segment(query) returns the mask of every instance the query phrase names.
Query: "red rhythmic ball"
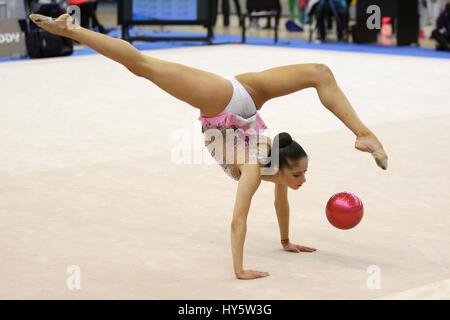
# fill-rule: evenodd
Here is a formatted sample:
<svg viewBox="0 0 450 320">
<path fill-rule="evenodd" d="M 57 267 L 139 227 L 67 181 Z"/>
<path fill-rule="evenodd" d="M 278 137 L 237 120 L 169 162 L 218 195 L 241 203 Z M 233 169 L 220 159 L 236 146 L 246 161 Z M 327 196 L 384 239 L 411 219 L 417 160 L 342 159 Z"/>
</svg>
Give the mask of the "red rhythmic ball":
<svg viewBox="0 0 450 320">
<path fill-rule="evenodd" d="M 364 209 L 362 201 L 354 194 L 349 192 L 341 192 L 333 195 L 328 201 L 326 207 L 326 215 L 329 222 L 336 228 L 345 230 L 350 229 L 356 226 L 362 220 Z"/>
</svg>

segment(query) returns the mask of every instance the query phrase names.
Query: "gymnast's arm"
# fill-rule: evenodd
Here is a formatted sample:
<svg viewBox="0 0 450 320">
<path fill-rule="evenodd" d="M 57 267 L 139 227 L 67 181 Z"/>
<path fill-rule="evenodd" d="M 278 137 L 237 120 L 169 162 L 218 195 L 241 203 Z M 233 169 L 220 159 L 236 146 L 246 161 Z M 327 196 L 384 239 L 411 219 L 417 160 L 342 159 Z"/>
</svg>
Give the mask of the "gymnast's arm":
<svg viewBox="0 0 450 320">
<path fill-rule="evenodd" d="M 274 204 L 278 222 L 280 231 L 280 235 L 282 246 L 284 247 L 288 245 L 289 235 L 289 204 L 287 195 L 288 195 L 287 185 L 275 184 L 275 199 Z"/>
<path fill-rule="evenodd" d="M 251 270 L 244 270 L 243 265 L 243 250 L 247 227 L 247 218 L 251 203 L 252 198 L 261 183 L 260 168 L 258 164 L 243 164 L 240 168 L 241 174 L 238 186 L 233 215 L 233 219 L 231 225 L 231 240 L 233 260 L 234 270 L 235 274 L 238 279 L 253 279 L 266 276 L 269 274 L 268 273 Z"/>
<path fill-rule="evenodd" d="M 317 249 L 295 244 L 289 241 L 289 212 L 288 191 L 287 186 L 279 184 L 275 184 L 275 201 L 274 203 L 278 221 L 280 231 L 281 243 L 285 251 L 296 252 L 296 253 L 303 252 L 313 252 Z"/>
</svg>

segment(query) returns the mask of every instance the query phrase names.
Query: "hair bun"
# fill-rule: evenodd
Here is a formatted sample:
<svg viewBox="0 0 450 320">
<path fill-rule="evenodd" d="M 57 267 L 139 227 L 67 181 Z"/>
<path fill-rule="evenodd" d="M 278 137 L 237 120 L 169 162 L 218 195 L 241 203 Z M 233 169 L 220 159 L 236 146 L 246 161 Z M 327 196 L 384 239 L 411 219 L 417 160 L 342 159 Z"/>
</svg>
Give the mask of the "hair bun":
<svg viewBox="0 0 450 320">
<path fill-rule="evenodd" d="M 282 148 L 286 147 L 292 144 L 293 140 L 289 133 L 285 132 L 283 132 L 279 134 L 274 138 L 279 140 L 279 147 Z"/>
</svg>

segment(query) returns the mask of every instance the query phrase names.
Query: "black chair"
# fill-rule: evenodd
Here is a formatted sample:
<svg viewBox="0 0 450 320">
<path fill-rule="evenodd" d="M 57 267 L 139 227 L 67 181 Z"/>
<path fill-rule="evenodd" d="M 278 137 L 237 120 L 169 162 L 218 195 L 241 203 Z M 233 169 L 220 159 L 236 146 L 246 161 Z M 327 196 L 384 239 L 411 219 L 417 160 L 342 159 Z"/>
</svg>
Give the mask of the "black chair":
<svg viewBox="0 0 450 320">
<path fill-rule="evenodd" d="M 279 22 L 281 14 L 281 6 L 279 0 L 247 0 L 247 13 L 242 14 L 241 18 L 242 32 L 242 43 L 246 43 L 246 18 L 252 19 L 255 18 L 267 18 L 269 19 L 275 18 L 274 37 L 274 42 L 277 43 L 278 41 L 278 32 Z M 270 19 L 268 23 L 270 26 Z"/>
</svg>

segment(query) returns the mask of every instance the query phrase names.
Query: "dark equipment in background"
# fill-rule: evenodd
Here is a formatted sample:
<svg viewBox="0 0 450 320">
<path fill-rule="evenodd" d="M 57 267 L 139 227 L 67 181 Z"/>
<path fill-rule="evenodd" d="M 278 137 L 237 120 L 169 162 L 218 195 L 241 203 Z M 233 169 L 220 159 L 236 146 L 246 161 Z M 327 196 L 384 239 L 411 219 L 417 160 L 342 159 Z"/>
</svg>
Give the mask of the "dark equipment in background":
<svg viewBox="0 0 450 320">
<path fill-rule="evenodd" d="M 373 43 L 377 42 L 377 38 L 380 31 L 376 29 L 372 30 L 368 29 L 366 24 L 370 14 L 367 13 L 367 8 L 372 5 L 376 5 L 380 7 L 381 11 L 381 18 L 386 17 L 390 17 L 392 20 L 397 39 L 397 46 L 405 46 L 418 43 L 419 22 L 418 3 L 417 1 L 405 0 L 357 0 L 357 22 L 353 29 L 353 41 L 356 43 Z"/>
<path fill-rule="evenodd" d="M 246 43 L 246 18 L 252 19 L 263 18 L 269 18 L 267 19 L 275 18 L 274 37 L 274 42 L 277 43 L 278 41 L 278 32 L 279 22 L 281 14 L 281 8 L 279 0 L 247 0 L 247 13 L 242 14 L 241 18 L 242 34 L 242 43 Z M 270 21 L 269 19 L 268 25 L 270 25 Z"/>
<path fill-rule="evenodd" d="M 29 57 L 32 58 L 40 58 L 64 56 L 71 55 L 73 52 L 73 40 L 68 38 L 52 34 L 43 29 L 40 28 L 30 21 L 29 14 L 33 13 L 37 13 L 56 18 L 65 12 L 61 7 L 59 3 L 55 1 L 54 3 L 35 6 L 37 1 L 33 0 L 24 0 L 25 4 L 26 18 L 24 23 L 24 27 L 26 36 L 26 45 Z M 35 10 L 31 11 L 30 6 L 32 3 Z"/>
<path fill-rule="evenodd" d="M 134 41 L 205 41 L 210 45 L 214 36 L 213 31 L 214 13 L 216 2 L 208 0 L 196 0 L 195 6 L 182 8 L 173 4 L 172 8 L 173 12 L 168 12 L 168 6 L 160 7 L 162 4 L 154 1 L 148 0 L 148 7 L 143 9 L 148 13 L 157 12 L 165 12 L 173 15 L 173 18 L 169 18 L 154 16 L 145 16 L 145 12 L 137 10 L 132 0 L 118 0 L 117 4 L 118 20 L 118 26 L 121 26 L 122 39 L 131 43 Z M 206 36 L 202 37 L 191 37 L 193 36 L 181 37 L 153 36 L 130 36 L 129 29 L 137 25 L 156 25 L 160 26 L 169 25 L 195 25 L 204 26 L 207 30 Z M 193 17 L 189 17 L 183 14 L 182 10 L 195 13 Z M 146 2 L 139 1 L 140 6 Z"/>
</svg>

